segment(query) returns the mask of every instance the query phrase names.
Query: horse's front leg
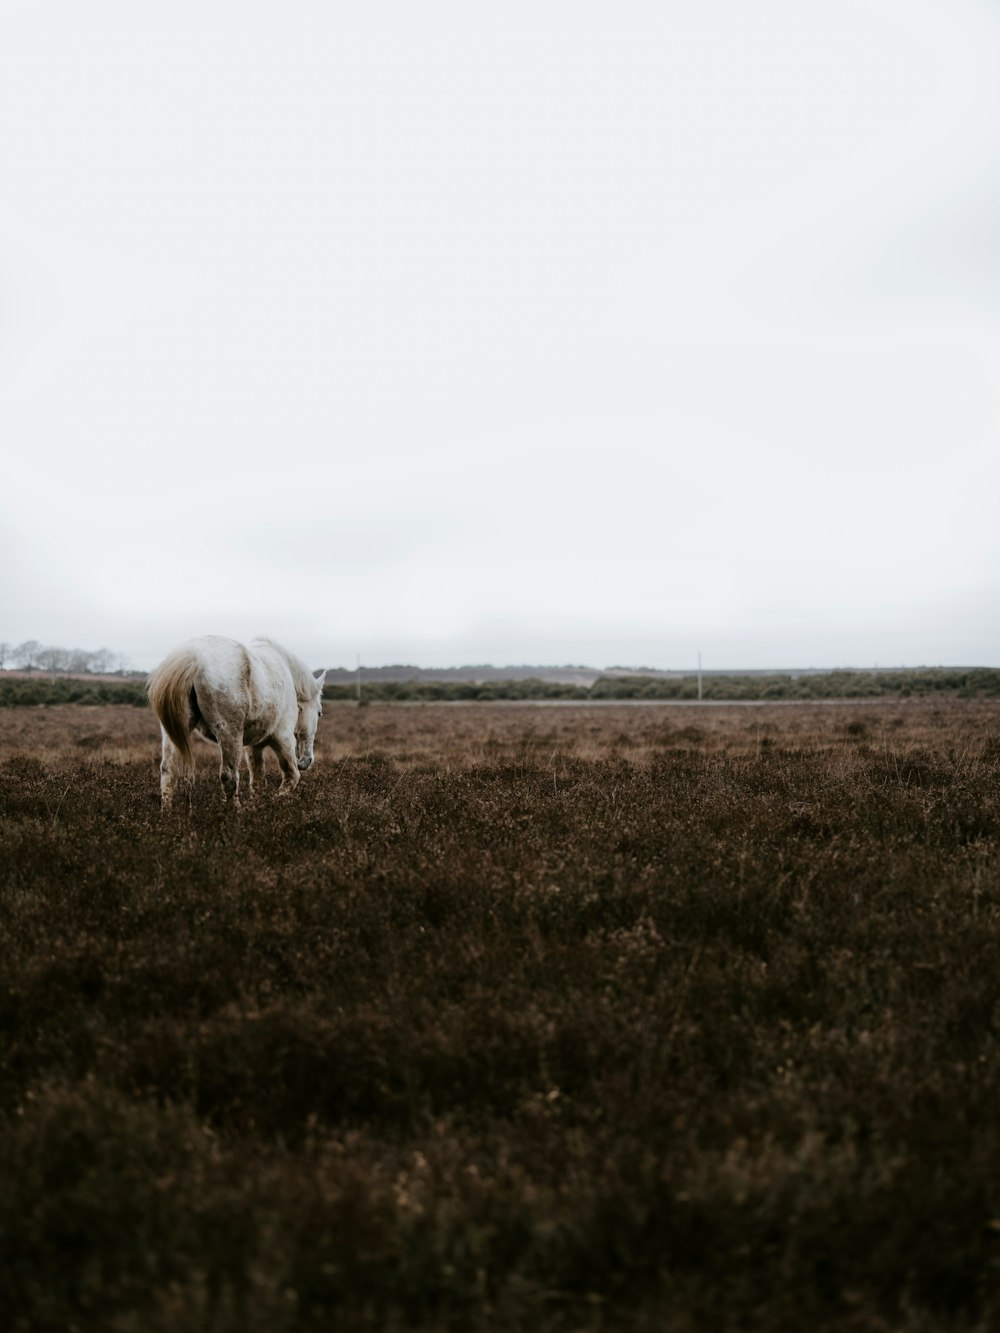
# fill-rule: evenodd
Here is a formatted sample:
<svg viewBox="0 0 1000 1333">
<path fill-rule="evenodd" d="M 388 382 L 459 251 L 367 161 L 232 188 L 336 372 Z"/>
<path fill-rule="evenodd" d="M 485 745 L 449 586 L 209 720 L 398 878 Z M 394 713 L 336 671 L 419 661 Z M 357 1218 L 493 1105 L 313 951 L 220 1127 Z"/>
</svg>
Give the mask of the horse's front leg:
<svg viewBox="0 0 1000 1333">
<path fill-rule="evenodd" d="M 287 736 L 274 736 L 269 743 L 277 756 L 282 775 L 282 779 L 278 795 L 286 794 L 295 788 L 300 779 L 300 775 L 296 756 L 294 734 Z"/>
</svg>

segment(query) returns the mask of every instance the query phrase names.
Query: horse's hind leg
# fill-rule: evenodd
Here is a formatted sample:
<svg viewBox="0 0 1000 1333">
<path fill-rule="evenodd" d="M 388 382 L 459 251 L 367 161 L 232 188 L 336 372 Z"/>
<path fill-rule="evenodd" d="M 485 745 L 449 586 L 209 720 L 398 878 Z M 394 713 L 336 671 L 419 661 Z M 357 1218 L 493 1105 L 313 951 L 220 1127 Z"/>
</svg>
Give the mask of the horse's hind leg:
<svg viewBox="0 0 1000 1333">
<path fill-rule="evenodd" d="M 235 729 L 219 724 L 216 729 L 216 733 L 221 752 L 220 779 L 225 798 L 232 801 L 235 805 L 239 804 L 238 793 L 241 761 L 244 749 L 243 745 L 242 734 L 237 735 Z"/>
<path fill-rule="evenodd" d="M 160 787 L 162 808 L 167 809 L 171 805 L 177 783 L 187 777 L 187 768 L 178 748 L 161 727 L 161 736 Z"/>
</svg>

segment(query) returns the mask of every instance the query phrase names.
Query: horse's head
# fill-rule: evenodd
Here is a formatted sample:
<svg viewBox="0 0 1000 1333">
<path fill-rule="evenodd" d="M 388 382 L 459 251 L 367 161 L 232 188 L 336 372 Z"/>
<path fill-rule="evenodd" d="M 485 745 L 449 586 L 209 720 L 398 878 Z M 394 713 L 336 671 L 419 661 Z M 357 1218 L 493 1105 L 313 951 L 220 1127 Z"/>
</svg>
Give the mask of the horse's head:
<svg viewBox="0 0 1000 1333">
<path fill-rule="evenodd" d="M 322 692 L 326 674 L 325 669 L 314 673 L 314 691 L 311 697 L 305 700 L 300 698 L 298 702 L 298 712 L 295 732 L 297 764 L 300 771 L 304 771 L 310 767 L 314 759 L 314 741 L 319 717 L 322 713 Z"/>
</svg>

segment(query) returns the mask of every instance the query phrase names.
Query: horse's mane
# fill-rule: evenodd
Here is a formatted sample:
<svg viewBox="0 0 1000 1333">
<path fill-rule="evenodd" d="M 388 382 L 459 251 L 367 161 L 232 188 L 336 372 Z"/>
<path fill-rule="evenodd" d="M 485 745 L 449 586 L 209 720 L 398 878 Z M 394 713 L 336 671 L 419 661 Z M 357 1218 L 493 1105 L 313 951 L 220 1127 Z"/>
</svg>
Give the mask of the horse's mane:
<svg viewBox="0 0 1000 1333">
<path fill-rule="evenodd" d="M 252 641 L 252 645 L 266 645 L 280 654 L 289 667 L 297 697 L 300 702 L 308 702 L 315 698 L 318 683 L 305 663 L 296 655 L 275 640 L 267 636 L 257 636 Z"/>
</svg>

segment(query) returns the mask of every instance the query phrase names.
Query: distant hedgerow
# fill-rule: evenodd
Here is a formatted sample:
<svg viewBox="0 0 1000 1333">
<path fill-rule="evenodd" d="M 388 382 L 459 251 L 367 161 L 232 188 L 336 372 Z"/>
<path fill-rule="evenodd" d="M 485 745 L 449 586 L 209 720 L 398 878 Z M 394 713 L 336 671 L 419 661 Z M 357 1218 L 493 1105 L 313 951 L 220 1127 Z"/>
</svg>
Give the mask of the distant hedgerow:
<svg viewBox="0 0 1000 1333">
<path fill-rule="evenodd" d="M 891 671 L 838 671 L 798 675 L 777 673 L 765 675 L 715 674 L 703 676 L 701 696 L 704 701 L 800 700 L 887 698 L 948 694 L 964 698 L 1000 698 L 1000 670 L 992 668 L 955 670 L 938 668 Z M 696 700 L 699 696 L 696 676 L 636 676 L 601 676 L 589 687 L 534 678 L 491 681 L 413 681 L 364 682 L 361 699 L 373 703 L 530 701 Z M 116 704 L 145 705 L 146 698 L 143 680 L 94 681 L 78 678 L 34 678 L 0 679 L 0 707 L 74 703 L 87 705 Z M 356 685 L 325 685 L 324 699 L 349 703 L 357 698 Z"/>
<path fill-rule="evenodd" d="M 362 698 L 371 702 L 456 702 L 538 700 L 569 700 L 586 701 L 590 693 L 587 687 L 536 679 L 489 681 L 405 681 L 364 683 Z M 351 701 L 357 698 L 356 685 L 326 685 L 323 698 L 333 701 Z"/>
<path fill-rule="evenodd" d="M 1000 670 L 989 668 L 958 670 L 936 668 L 892 671 L 861 671 L 845 670 L 797 675 L 778 673 L 764 675 L 712 674 L 703 676 L 701 697 L 707 701 L 806 700 L 920 696 L 935 693 L 950 693 L 965 697 L 1000 697 Z M 654 676 L 637 674 L 626 676 L 601 676 L 591 687 L 534 679 L 480 682 L 428 681 L 364 682 L 361 699 L 371 702 L 447 702 L 559 700 L 695 700 L 700 697 L 696 676 Z M 356 685 L 326 685 L 323 696 L 330 701 L 350 701 L 357 698 Z"/>
<path fill-rule="evenodd" d="M 118 704 L 145 705 L 145 683 L 139 680 L 117 681 L 89 681 L 72 678 L 41 679 L 37 678 L 18 678 L 0 681 L 0 707 L 30 706 L 71 703 L 92 705 Z"/>
<path fill-rule="evenodd" d="M 844 670 L 796 675 L 777 673 L 765 675 L 709 674 L 702 678 L 702 698 L 706 700 L 800 700 L 869 698 L 951 693 L 964 697 L 1000 697 L 1000 670 L 991 668 L 956 670 L 934 668 L 891 671 L 864 671 Z M 589 697 L 596 699 L 693 699 L 698 697 L 697 677 L 660 677 L 636 675 L 599 678 L 589 691 Z"/>
</svg>

